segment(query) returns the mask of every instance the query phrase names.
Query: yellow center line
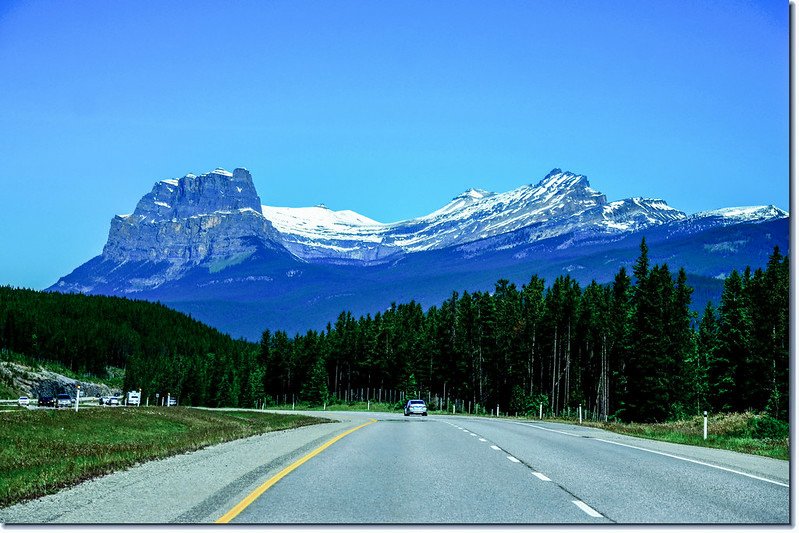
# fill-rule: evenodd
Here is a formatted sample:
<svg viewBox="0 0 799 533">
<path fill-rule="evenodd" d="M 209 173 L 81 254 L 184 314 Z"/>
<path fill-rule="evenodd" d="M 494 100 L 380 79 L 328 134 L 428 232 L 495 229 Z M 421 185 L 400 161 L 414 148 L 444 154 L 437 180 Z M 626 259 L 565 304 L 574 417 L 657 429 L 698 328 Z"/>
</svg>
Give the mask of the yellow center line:
<svg viewBox="0 0 799 533">
<path fill-rule="evenodd" d="M 369 422 L 348 430 L 338 435 L 283 469 L 252 492 L 229 511 L 216 521 L 216 523 L 228 523 L 238 515 L 254 501 L 266 491 L 291 472 L 326 449 L 339 440 L 352 433 L 378 421 L 371 417 Z"/>
</svg>

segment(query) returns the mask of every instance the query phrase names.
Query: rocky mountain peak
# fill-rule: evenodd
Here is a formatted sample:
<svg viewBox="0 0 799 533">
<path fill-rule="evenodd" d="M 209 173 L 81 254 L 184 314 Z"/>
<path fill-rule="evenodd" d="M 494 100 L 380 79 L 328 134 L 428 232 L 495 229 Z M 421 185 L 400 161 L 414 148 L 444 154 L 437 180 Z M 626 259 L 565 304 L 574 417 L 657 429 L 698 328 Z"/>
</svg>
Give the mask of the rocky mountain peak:
<svg viewBox="0 0 799 533">
<path fill-rule="evenodd" d="M 232 173 L 220 168 L 198 176 L 190 173 L 177 180 L 163 180 L 156 183 L 151 192 L 140 200 L 133 214 L 134 217 L 142 217 L 154 220 L 165 220 L 178 219 L 218 212 L 229 212 L 247 208 L 260 212 L 261 201 L 253 183 L 251 173 L 243 168 L 237 168 Z"/>
<path fill-rule="evenodd" d="M 587 177 L 583 175 L 577 174 L 567 171 L 563 171 L 559 168 L 555 168 L 533 187 L 554 190 L 578 189 L 591 188 Z"/>
<path fill-rule="evenodd" d="M 114 217 L 102 257 L 116 261 L 145 261 L 156 262 L 167 261 L 177 268 L 253 253 L 258 246 L 282 249 L 279 236 L 269 221 L 264 218 L 261 211 L 261 200 L 254 186 L 250 172 L 243 168 L 237 168 L 232 172 L 219 168 L 200 175 L 189 173 L 178 179 L 168 179 L 157 182 L 149 193 L 142 197 L 132 215 Z"/>
</svg>

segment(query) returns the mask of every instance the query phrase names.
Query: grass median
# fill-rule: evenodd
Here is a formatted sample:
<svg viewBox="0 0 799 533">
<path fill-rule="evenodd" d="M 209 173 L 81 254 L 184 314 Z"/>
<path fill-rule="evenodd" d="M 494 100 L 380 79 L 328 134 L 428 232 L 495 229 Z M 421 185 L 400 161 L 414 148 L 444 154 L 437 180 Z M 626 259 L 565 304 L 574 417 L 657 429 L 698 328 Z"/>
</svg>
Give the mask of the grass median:
<svg viewBox="0 0 799 533">
<path fill-rule="evenodd" d="M 294 428 L 330 421 L 301 415 L 276 414 L 247 411 L 217 411 L 186 408 L 105 408 L 83 409 L 76 413 L 72 410 L 20 410 L 0 413 L 0 507 L 52 493 L 64 487 L 145 461 L 162 458 L 220 443 L 267 432 Z"/>
</svg>

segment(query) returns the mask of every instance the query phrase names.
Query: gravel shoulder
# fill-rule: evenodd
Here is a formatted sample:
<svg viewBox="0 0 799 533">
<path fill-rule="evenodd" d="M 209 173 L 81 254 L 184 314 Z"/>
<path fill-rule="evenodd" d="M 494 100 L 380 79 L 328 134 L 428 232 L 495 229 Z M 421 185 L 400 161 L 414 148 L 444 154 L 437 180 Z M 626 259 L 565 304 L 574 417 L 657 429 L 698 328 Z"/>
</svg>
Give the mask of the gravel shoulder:
<svg viewBox="0 0 799 533">
<path fill-rule="evenodd" d="M 35 500 L 0 509 L 0 522 L 8 524 L 40 524 L 44 523 L 83 524 L 101 523 L 120 524 L 206 523 L 215 521 L 265 480 L 301 456 L 343 431 L 362 423 L 362 417 L 341 413 L 311 413 L 315 416 L 332 418 L 335 422 L 264 434 L 213 446 L 204 449 L 138 465 L 127 470 L 110 474 Z"/>
</svg>

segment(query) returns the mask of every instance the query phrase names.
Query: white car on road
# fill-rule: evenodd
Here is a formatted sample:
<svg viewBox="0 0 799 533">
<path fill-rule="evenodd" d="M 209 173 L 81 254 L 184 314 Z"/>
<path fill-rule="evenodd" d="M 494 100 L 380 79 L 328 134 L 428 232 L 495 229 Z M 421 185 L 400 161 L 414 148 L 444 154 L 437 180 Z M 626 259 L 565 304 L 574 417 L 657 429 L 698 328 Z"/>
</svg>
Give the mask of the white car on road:
<svg viewBox="0 0 799 533">
<path fill-rule="evenodd" d="M 424 400 L 418 399 L 409 400 L 406 405 L 404 411 L 404 416 L 409 416 L 415 414 L 423 416 L 427 416 L 427 407 Z"/>
</svg>

